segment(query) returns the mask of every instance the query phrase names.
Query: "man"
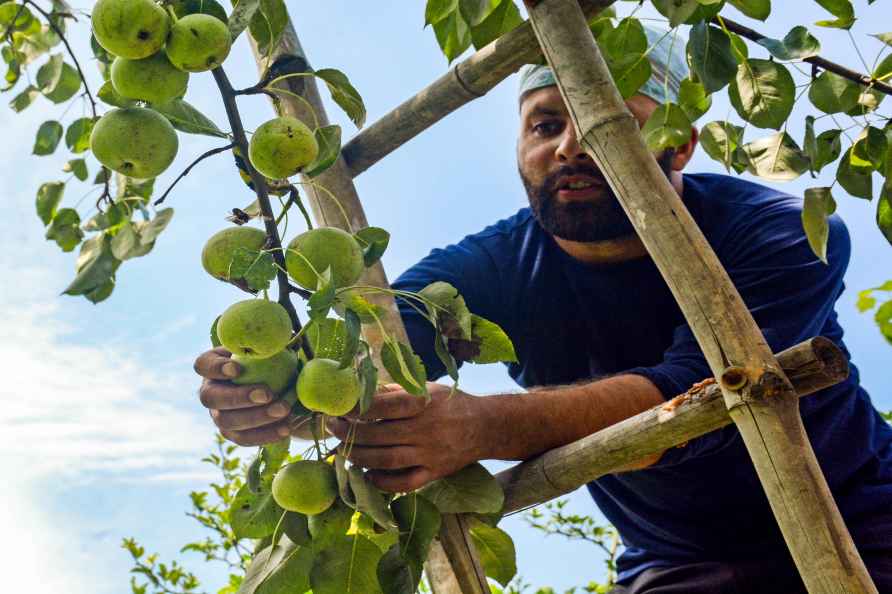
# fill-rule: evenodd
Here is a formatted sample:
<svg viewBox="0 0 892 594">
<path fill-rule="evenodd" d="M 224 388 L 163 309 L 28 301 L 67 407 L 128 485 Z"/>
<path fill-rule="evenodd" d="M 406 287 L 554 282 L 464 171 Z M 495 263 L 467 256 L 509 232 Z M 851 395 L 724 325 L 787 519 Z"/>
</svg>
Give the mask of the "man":
<svg viewBox="0 0 892 594">
<path fill-rule="evenodd" d="M 354 426 L 351 461 L 369 469 L 369 478 L 383 490 L 409 491 L 481 459 L 521 460 L 575 440 L 664 402 L 712 374 L 676 303 L 597 167 L 580 146 L 549 68 L 534 65 L 522 71 L 517 159 L 531 206 L 453 245 L 435 251 L 398 278 L 395 288 L 416 291 L 437 279 L 457 287 L 472 311 L 499 324 L 513 340 L 519 361 L 508 366 L 511 377 L 530 392 L 481 398 L 460 392 L 447 402 L 449 388 L 432 382 L 430 405 L 392 385 L 378 396 L 364 423 L 352 418 L 329 419 L 328 430 L 342 440 Z M 620 594 L 804 592 L 739 434 L 732 425 L 642 462 L 637 469 L 597 479 L 587 487 L 602 512 L 620 530 L 626 549 L 618 562 Z M 655 156 L 719 257 L 775 352 L 819 334 L 843 346 L 834 308 L 849 257 L 849 237 L 840 218 L 831 217 L 827 266 L 813 256 L 801 227 L 801 200 L 727 175 L 683 174 L 699 138 L 694 128 L 687 144 Z M 800 401 L 803 420 L 830 487 L 880 592 L 892 592 L 892 431 L 872 406 L 854 367 L 848 380 Z M 286 407 L 273 401 L 263 387 L 235 386 L 225 381 L 239 372 L 223 350 L 202 354 L 195 367 L 206 378 L 200 397 L 224 435 L 243 446 L 269 442 L 287 434 Z M 653 78 L 626 104 L 642 126 L 659 103 L 677 99 L 678 84 L 687 74 L 683 58 L 651 31 Z M 420 354 L 432 379 L 446 373 L 434 352 L 432 328 L 412 307 L 400 309 L 414 349 Z"/>
</svg>

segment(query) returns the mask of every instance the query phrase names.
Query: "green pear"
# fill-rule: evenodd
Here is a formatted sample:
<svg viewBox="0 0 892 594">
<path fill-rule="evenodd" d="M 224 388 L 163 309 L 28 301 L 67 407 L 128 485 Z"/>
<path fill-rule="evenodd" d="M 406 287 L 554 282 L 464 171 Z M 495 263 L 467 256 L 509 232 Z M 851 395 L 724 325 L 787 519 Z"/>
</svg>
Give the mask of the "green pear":
<svg viewBox="0 0 892 594">
<path fill-rule="evenodd" d="M 323 546 L 344 536 L 351 527 L 354 510 L 338 498 L 325 512 L 308 516 L 308 529 L 315 546 Z"/>
<path fill-rule="evenodd" d="M 338 496 L 338 486 L 334 468 L 324 462 L 311 460 L 300 460 L 289 464 L 279 469 L 273 480 L 272 487 L 272 495 L 277 504 L 285 510 L 311 515 L 322 513 L 332 505 Z"/>
<path fill-rule="evenodd" d="M 173 65 L 181 70 L 189 72 L 202 72 L 211 70 L 221 65 L 229 54 L 231 43 L 231 36 L 228 26 L 218 18 L 205 14 L 190 14 L 180 19 L 172 26 L 166 48 L 167 55 Z"/>
<path fill-rule="evenodd" d="M 274 394 L 280 395 L 290 386 L 297 373 L 298 358 L 296 353 L 288 348 L 270 357 L 260 359 L 233 354 L 232 359 L 241 365 L 242 373 L 232 381 L 237 385 L 260 384 L 266 384 Z"/>
<path fill-rule="evenodd" d="M 108 111 L 95 125 L 90 136 L 90 147 L 98 161 L 114 171 L 136 178 L 154 178 L 168 168 L 175 158 L 178 148 L 178 140 L 176 132 L 168 120 L 160 114 L 150 109 L 139 107 L 129 107 Z"/>
<path fill-rule="evenodd" d="M 317 357 L 309 361 L 300 372 L 296 386 L 297 394 L 300 403 L 310 410 L 323 413 L 332 416 L 342 416 L 352 410 L 357 404 L 363 389 L 362 382 L 352 366 L 340 370 L 338 361 Z"/>
<path fill-rule="evenodd" d="M 116 56 L 132 59 L 145 58 L 155 53 L 163 47 L 170 29 L 170 19 L 164 8 L 152 0 L 99 0 L 93 7 L 91 18 L 94 36 L 102 47 Z"/>
<path fill-rule="evenodd" d="M 265 122 L 255 130 L 249 145 L 249 157 L 252 164 L 261 174 L 272 179 L 283 179 L 294 175 L 317 158 L 319 148 L 313 132 L 300 120 L 289 116 L 281 116 Z"/>
<path fill-rule="evenodd" d="M 164 103 L 176 98 L 182 97 L 186 91 L 189 78 L 189 74 L 178 69 L 171 64 L 164 51 L 160 51 L 146 58 L 135 60 L 119 57 L 114 60 L 111 67 L 111 79 L 114 89 L 122 96 L 126 98 L 145 101 L 152 103 Z"/>
<path fill-rule="evenodd" d="M 333 283 L 338 288 L 354 284 L 360 277 L 364 269 L 363 253 L 359 244 L 353 236 L 345 231 L 332 227 L 320 227 L 303 233 L 294 238 L 288 245 L 286 251 L 286 266 L 288 274 L 302 287 L 312 290 L 317 288 L 317 274 L 322 274 L 326 269 L 330 269 Z"/>
<path fill-rule="evenodd" d="M 240 226 L 232 226 L 218 232 L 207 241 L 202 251 L 201 259 L 203 268 L 212 276 L 218 279 L 226 281 L 239 279 L 231 279 L 229 272 L 231 262 L 237 249 L 244 248 L 251 250 L 260 250 L 264 247 L 267 238 L 265 232 L 257 228 Z"/>
<path fill-rule="evenodd" d="M 235 355 L 251 358 L 265 358 L 270 357 L 283 350 L 291 339 L 292 327 L 290 318 L 284 307 L 276 302 L 260 299 L 251 299 L 232 304 L 221 316 L 217 325 L 217 334 L 222 345 Z"/>
</svg>

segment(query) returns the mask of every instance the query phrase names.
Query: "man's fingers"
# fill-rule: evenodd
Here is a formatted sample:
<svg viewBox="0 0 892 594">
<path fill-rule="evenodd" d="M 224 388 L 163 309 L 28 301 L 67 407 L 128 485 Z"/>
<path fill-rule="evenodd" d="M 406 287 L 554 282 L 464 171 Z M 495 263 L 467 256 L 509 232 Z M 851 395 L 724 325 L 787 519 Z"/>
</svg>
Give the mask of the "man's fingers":
<svg viewBox="0 0 892 594">
<path fill-rule="evenodd" d="M 257 446 L 275 442 L 289 435 L 290 431 L 288 421 L 289 420 L 285 419 L 274 424 L 258 428 L 250 429 L 242 431 L 221 431 L 222 435 L 227 439 L 237 444 L 244 446 Z"/>
<path fill-rule="evenodd" d="M 279 401 L 267 405 L 241 409 L 227 410 L 211 410 L 211 415 L 215 423 L 221 431 L 240 431 L 262 427 L 272 424 L 289 415 L 290 405 Z"/>
<path fill-rule="evenodd" d="M 328 418 L 325 423 L 328 431 L 343 441 L 349 440 L 356 445 L 381 446 L 406 445 L 412 443 L 412 427 L 405 420 L 385 421 L 378 421 L 369 423 L 355 422 L 340 418 Z"/>
<path fill-rule="evenodd" d="M 427 403 L 423 397 L 410 394 L 401 389 L 387 392 L 378 392 L 375 396 L 369 410 L 359 418 L 368 420 L 385 419 L 398 419 L 414 417 L 423 411 Z"/>
<path fill-rule="evenodd" d="M 381 470 L 376 470 L 370 471 L 365 475 L 372 483 L 380 489 L 389 492 L 406 492 L 418 489 L 430 482 L 435 478 L 431 471 L 425 467 L 416 466 L 408 469 L 395 471 Z"/>
<path fill-rule="evenodd" d="M 194 364 L 194 370 L 201 376 L 213 380 L 230 380 L 239 376 L 242 370 L 240 365 L 235 361 L 231 360 L 231 353 L 227 350 L 221 347 L 216 348 L 202 353 L 196 360 Z"/>
<path fill-rule="evenodd" d="M 218 381 L 205 379 L 199 392 L 200 401 L 206 407 L 211 409 L 226 410 L 254 407 L 271 402 L 274 398 L 268 387 L 262 384 L 237 385 L 224 381 Z"/>
<path fill-rule="evenodd" d="M 403 446 L 385 447 L 370 447 L 355 445 L 347 446 L 343 443 L 339 449 L 346 453 L 348 458 L 353 464 L 370 469 L 385 469 L 390 470 L 414 467 L 418 463 L 415 448 Z"/>
</svg>

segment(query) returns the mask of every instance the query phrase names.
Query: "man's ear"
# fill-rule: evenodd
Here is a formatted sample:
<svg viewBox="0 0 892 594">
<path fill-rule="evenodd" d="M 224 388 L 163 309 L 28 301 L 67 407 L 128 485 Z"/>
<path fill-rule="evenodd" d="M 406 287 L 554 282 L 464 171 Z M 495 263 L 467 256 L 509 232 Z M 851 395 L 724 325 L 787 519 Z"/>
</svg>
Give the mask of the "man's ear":
<svg viewBox="0 0 892 594">
<path fill-rule="evenodd" d="M 688 142 L 675 148 L 675 153 L 671 165 L 672 170 L 677 171 L 681 171 L 693 157 L 699 138 L 699 132 L 697 128 L 692 125 L 690 138 Z"/>
</svg>

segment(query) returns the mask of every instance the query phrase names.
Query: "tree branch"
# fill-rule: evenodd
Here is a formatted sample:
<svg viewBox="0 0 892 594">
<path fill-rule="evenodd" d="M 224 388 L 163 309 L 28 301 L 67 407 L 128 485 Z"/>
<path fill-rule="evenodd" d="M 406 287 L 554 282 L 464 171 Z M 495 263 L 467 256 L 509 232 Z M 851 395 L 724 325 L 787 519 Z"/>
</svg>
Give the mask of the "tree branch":
<svg viewBox="0 0 892 594">
<path fill-rule="evenodd" d="M 870 75 L 866 75 L 825 59 L 819 56 L 812 56 L 802 60 L 811 64 L 815 67 L 819 67 L 859 84 L 882 92 L 887 95 L 892 95 L 892 86 L 876 79 Z M 720 25 L 724 23 L 728 30 L 757 43 L 767 36 L 725 17 L 716 17 L 712 21 Z"/>
<path fill-rule="evenodd" d="M 211 70 L 223 99 L 225 109 L 233 134 L 235 146 L 244 157 L 245 166 L 251 178 L 261 211 L 268 238 L 268 244 L 277 267 L 278 301 L 288 312 L 294 331 L 299 332 L 302 327 L 300 320 L 290 298 L 291 291 L 285 264 L 284 251 L 269 198 L 268 186 L 266 180 L 254 167 L 248 158 L 249 146 L 245 131 L 235 100 L 235 92 L 222 66 Z M 309 357 L 313 356 L 312 350 L 305 335 L 302 340 L 302 346 Z"/>
<path fill-rule="evenodd" d="M 167 196 L 178 182 L 188 174 L 201 161 L 209 157 L 226 151 L 232 149 L 235 145 L 233 142 L 225 146 L 212 149 L 204 153 L 196 159 L 176 178 L 162 195 L 162 196 L 153 203 L 156 206 L 163 203 Z"/>
</svg>

